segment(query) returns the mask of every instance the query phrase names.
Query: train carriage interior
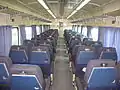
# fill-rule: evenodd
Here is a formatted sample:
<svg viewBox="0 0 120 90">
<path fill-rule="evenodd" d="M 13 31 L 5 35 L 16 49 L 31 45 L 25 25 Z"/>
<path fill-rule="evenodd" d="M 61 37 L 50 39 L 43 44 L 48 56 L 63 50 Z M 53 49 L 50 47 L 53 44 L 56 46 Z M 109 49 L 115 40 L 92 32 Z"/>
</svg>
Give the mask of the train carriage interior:
<svg viewBox="0 0 120 90">
<path fill-rule="evenodd" d="M 120 38 L 120 0 L 0 0 L 0 90 L 120 90 L 120 44 L 119 46 Z"/>
</svg>

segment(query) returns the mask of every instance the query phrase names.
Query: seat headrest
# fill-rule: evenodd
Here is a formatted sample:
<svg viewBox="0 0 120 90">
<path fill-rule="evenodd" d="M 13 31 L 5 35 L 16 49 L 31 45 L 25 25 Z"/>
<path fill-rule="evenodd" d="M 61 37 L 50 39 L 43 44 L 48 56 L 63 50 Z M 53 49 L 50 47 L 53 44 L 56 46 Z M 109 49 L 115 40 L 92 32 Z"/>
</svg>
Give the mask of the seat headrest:
<svg viewBox="0 0 120 90">
<path fill-rule="evenodd" d="M 98 59 L 94 60 L 90 60 L 88 63 L 86 70 L 85 77 L 84 78 L 86 82 L 87 82 L 93 69 L 93 68 L 98 67 L 102 67 L 100 68 L 104 67 L 102 68 L 107 67 L 115 67 L 115 61 L 114 61 L 110 59 L 109 60 L 105 59 Z"/>
<path fill-rule="evenodd" d="M 10 50 L 19 50 L 17 51 L 21 50 L 25 50 L 26 48 L 26 46 L 22 46 L 21 44 L 21 46 L 17 45 L 13 45 L 13 47 L 12 45 Z"/>
<path fill-rule="evenodd" d="M 34 76 L 34 77 L 37 81 L 41 87 L 44 81 L 43 81 L 44 79 L 43 79 L 43 74 L 41 68 L 38 66 L 37 65 L 28 65 L 28 64 L 15 64 L 11 67 L 12 76 L 14 78 L 15 77 L 18 76 L 18 77 L 21 76 L 21 79 L 23 77 L 23 80 L 26 76 Z M 12 82 L 19 82 L 19 81 L 12 81 Z M 32 82 L 30 82 L 31 84 Z M 14 87 L 13 85 L 12 87 Z M 17 80 L 19 80 L 17 79 Z M 25 86 L 23 85 L 23 86 Z M 13 79 L 14 80 L 14 79 Z M 21 83 L 22 84 L 22 83 Z"/>
<path fill-rule="evenodd" d="M 8 57 L 4 56 L 0 56 L 0 73 L 1 71 L 0 76 L 0 84 L 6 85 L 7 83 L 7 85 L 11 83 L 11 74 L 10 69 L 12 66 L 12 60 Z"/>
<path fill-rule="evenodd" d="M 12 60 L 8 57 L 4 56 L 0 56 L 0 63 L 4 63 L 9 67 L 13 66 L 12 65 Z"/>
<path fill-rule="evenodd" d="M 94 48 L 93 47 L 81 45 L 79 48 L 80 51 L 94 51 Z"/>
<path fill-rule="evenodd" d="M 104 47 L 103 46 L 102 51 L 109 52 L 116 52 L 116 49 L 113 47 Z"/>
</svg>

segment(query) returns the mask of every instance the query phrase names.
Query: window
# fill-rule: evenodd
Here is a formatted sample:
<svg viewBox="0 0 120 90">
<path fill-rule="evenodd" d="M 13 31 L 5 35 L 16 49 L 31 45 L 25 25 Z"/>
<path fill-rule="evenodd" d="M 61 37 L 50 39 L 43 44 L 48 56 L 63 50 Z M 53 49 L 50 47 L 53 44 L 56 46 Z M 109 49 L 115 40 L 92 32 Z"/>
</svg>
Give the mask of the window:
<svg viewBox="0 0 120 90">
<path fill-rule="evenodd" d="M 32 28 L 30 27 L 25 27 L 26 37 L 27 40 L 31 40 L 32 36 Z"/>
<path fill-rule="evenodd" d="M 20 45 L 21 44 L 20 35 L 19 29 L 17 27 L 13 27 L 12 30 L 12 45 Z"/>
<path fill-rule="evenodd" d="M 42 32 L 46 31 L 44 29 L 44 25 L 42 25 Z"/>
<path fill-rule="evenodd" d="M 38 26 L 40 27 L 40 32 L 42 33 L 43 32 L 42 29 L 42 25 Z"/>
<path fill-rule="evenodd" d="M 75 26 L 75 32 L 77 32 L 77 26 Z"/>
<path fill-rule="evenodd" d="M 78 33 L 81 33 L 81 26 L 79 26 L 78 29 Z"/>
<path fill-rule="evenodd" d="M 68 25 L 64 27 L 64 31 L 66 28 L 68 30 L 72 30 L 72 26 L 71 26 Z"/>
<path fill-rule="evenodd" d="M 40 27 L 39 26 L 36 26 L 36 31 L 38 36 L 41 32 L 40 29 Z"/>
<path fill-rule="evenodd" d="M 93 41 L 97 41 L 98 39 L 98 27 L 93 27 L 91 30 L 91 38 L 93 38 Z"/>
<path fill-rule="evenodd" d="M 75 31 L 75 25 L 72 26 L 72 31 Z"/>
<path fill-rule="evenodd" d="M 83 27 L 82 32 L 83 35 L 87 37 L 87 27 Z"/>
</svg>

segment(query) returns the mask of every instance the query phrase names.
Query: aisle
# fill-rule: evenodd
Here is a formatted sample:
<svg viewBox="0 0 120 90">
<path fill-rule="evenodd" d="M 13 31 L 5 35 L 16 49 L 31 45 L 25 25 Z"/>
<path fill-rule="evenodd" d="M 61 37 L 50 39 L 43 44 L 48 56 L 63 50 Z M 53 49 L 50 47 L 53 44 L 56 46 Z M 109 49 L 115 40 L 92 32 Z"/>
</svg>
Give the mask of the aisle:
<svg viewBox="0 0 120 90">
<path fill-rule="evenodd" d="M 75 90 L 73 89 L 72 80 L 72 75 L 69 69 L 69 61 L 68 54 L 66 54 L 66 52 L 64 40 L 63 38 L 59 38 L 58 40 L 57 51 L 55 61 L 54 74 L 54 78 L 52 90 Z"/>
</svg>

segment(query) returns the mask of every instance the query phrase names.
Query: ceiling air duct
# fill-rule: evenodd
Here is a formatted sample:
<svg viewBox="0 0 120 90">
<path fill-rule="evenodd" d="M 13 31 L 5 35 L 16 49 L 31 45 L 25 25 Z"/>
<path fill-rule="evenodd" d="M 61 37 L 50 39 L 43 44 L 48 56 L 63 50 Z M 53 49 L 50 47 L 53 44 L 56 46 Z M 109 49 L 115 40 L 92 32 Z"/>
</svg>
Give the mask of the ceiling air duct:
<svg viewBox="0 0 120 90">
<path fill-rule="evenodd" d="M 59 10 L 60 16 L 63 16 L 64 12 L 64 8 L 68 1 L 69 0 L 59 0 L 60 6 Z"/>
</svg>

